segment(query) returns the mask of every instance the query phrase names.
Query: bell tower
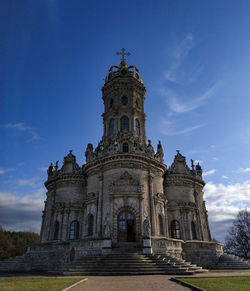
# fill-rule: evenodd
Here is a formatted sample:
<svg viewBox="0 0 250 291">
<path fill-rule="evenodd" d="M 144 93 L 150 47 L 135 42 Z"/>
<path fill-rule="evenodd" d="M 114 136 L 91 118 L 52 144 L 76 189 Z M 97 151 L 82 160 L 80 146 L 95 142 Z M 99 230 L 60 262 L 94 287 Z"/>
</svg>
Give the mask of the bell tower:
<svg viewBox="0 0 250 291">
<path fill-rule="evenodd" d="M 109 70 L 108 74 L 105 79 L 105 83 L 102 89 L 104 105 L 103 122 L 104 126 L 103 137 L 104 141 L 116 138 L 119 146 L 124 143 L 127 144 L 121 151 L 130 152 L 134 146 L 130 143 L 132 142 L 140 147 L 145 147 L 146 143 L 146 139 L 145 124 L 146 116 L 144 112 L 144 104 L 146 89 L 144 85 L 138 69 L 134 66 L 128 66 L 123 55 L 131 55 L 128 53 L 124 53 L 125 49 L 122 49 L 122 53 L 116 53 L 122 55 L 122 59 L 119 66 L 112 66 Z"/>
</svg>

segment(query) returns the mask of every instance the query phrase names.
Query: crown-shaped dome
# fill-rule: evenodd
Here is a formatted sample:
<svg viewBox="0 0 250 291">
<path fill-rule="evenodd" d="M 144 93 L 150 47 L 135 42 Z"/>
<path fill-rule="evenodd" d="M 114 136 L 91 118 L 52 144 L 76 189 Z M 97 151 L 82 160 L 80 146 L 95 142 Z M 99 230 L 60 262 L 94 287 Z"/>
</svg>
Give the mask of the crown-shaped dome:
<svg viewBox="0 0 250 291">
<path fill-rule="evenodd" d="M 109 72 L 105 79 L 105 83 L 106 83 L 118 77 L 127 78 L 133 77 L 134 78 L 141 83 L 143 83 L 142 79 L 139 73 L 139 70 L 134 66 L 128 66 L 124 59 L 122 60 L 119 66 L 111 66 L 109 70 Z M 118 70 L 113 70 L 116 69 Z"/>
</svg>

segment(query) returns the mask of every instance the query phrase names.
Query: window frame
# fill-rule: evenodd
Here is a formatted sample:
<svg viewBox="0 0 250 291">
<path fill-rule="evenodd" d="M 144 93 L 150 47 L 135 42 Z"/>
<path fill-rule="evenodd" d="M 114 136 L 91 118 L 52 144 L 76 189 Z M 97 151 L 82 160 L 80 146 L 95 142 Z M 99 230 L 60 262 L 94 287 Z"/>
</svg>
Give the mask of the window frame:
<svg viewBox="0 0 250 291">
<path fill-rule="evenodd" d="M 70 224 L 69 239 L 71 240 L 75 240 L 79 239 L 79 222 L 77 220 L 73 220 L 73 222 L 72 220 Z"/>
<path fill-rule="evenodd" d="M 108 135 L 112 135 L 114 132 L 115 123 L 113 117 L 111 120 L 110 118 L 108 129 Z"/>
<path fill-rule="evenodd" d="M 93 214 L 89 214 L 88 217 L 88 236 L 92 236 L 94 232 L 94 216 Z"/>
<path fill-rule="evenodd" d="M 125 106 L 128 104 L 128 97 L 124 95 L 121 97 L 121 103 L 124 107 Z"/>
<path fill-rule="evenodd" d="M 54 224 L 54 229 L 53 240 L 58 240 L 59 236 L 59 225 L 60 227 L 58 220 L 56 220 Z"/>
<path fill-rule="evenodd" d="M 138 119 L 137 118 L 135 124 L 136 122 L 136 132 L 139 136 L 140 134 L 140 123 Z"/>
<path fill-rule="evenodd" d="M 129 144 L 126 142 L 122 144 L 122 152 L 124 153 L 128 153 L 129 151 Z"/>
<path fill-rule="evenodd" d="M 197 236 L 196 225 L 194 221 L 191 221 L 191 226 L 192 238 L 193 240 L 197 240 Z"/>
<path fill-rule="evenodd" d="M 129 119 L 128 117 L 124 115 L 124 117 L 123 115 L 120 119 L 120 131 L 128 131 L 129 133 Z"/>
<path fill-rule="evenodd" d="M 160 213 L 158 216 L 159 231 L 159 234 L 162 235 L 164 235 L 164 228 L 163 217 Z"/>
<path fill-rule="evenodd" d="M 181 239 L 181 231 L 180 222 L 177 220 L 172 220 L 170 226 L 171 233 L 171 237 L 177 239 Z"/>
</svg>

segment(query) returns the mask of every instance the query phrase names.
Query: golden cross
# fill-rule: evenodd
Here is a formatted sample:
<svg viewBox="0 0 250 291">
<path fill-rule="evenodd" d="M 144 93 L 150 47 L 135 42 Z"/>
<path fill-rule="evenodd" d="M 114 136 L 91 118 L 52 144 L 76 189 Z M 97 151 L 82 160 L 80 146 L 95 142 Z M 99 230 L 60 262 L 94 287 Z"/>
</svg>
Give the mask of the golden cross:
<svg viewBox="0 0 250 291">
<path fill-rule="evenodd" d="M 116 52 L 116 55 L 122 55 L 122 61 L 125 61 L 124 55 L 125 57 L 125 55 L 130 56 L 131 55 L 130 52 L 126 52 L 125 54 L 125 49 L 123 48 L 120 50 L 123 52 Z"/>
</svg>

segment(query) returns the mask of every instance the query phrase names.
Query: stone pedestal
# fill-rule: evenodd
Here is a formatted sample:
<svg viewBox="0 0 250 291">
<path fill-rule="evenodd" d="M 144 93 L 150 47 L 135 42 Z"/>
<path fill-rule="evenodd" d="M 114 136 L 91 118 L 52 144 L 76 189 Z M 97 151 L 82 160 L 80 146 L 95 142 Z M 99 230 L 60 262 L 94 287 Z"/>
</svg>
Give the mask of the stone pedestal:
<svg viewBox="0 0 250 291">
<path fill-rule="evenodd" d="M 102 254 L 110 254 L 112 250 L 112 247 L 111 249 L 112 244 L 111 239 L 105 239 L 103 240 L 102 249 Z"/>
<path fill-rule="evenodd" d="M 143 254 L 152 254 L 151 239 L 149 238 L 144 238 L 143 241 Z"/>
</svg>

